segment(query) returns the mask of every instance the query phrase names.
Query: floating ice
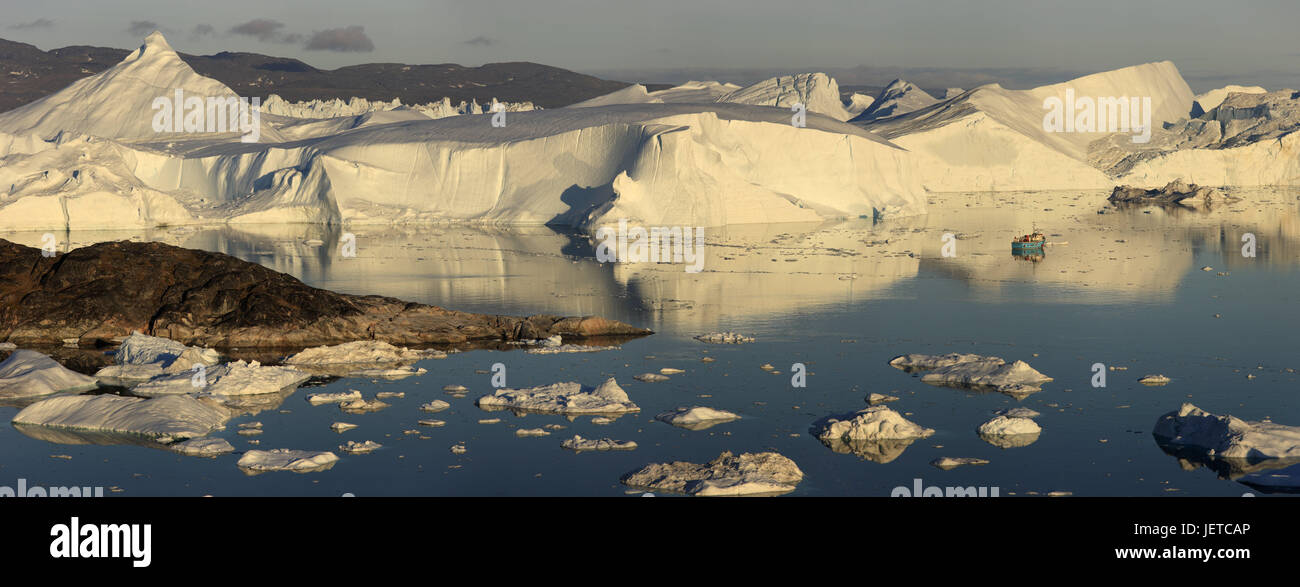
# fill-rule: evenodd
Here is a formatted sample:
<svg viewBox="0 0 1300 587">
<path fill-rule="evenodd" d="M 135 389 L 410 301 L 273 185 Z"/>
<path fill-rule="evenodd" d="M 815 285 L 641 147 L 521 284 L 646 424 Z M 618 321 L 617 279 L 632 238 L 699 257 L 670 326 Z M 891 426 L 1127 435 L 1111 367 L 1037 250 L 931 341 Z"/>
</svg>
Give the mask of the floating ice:
<svg viewBox="0 0 1300 587">
<path fill-rule="evenodd" d="M 338 456 L 331 452 L 284 449 L 273 449 L 271 450 L 251 450 L 245 453 L 237 462 L 237 466 L 249 474 L 277 471 L 291 471 L 301 473 L 320 471 L 330 469 L 338 460 Z"/>
<path fill-rule="evenodd" d="M 1009 448 L 1026 446 L 1036 441 L 1041 433 L 1041 427 L 1031 418 L 1002 416 L 1000 415 L 980 425 L 977 430 L 979 436 L 987 442 L 1001 448 Z"/>
<path fill-rule="evenodd" d="M 693 430 L 703 430 L 719 424 L 739 419 L 742 417 L 732 412 L 699 406 L 689 408 L 681 407 L 658 414 L 656 419 L 678 427 Z"/>
<path fill-rule="evenodd" d="M 1228 415 L 1216 415 L 1205 411 L 1189 403 L 1184 403 L 1179 410 L 1164 414 L 1156 423 L 1154 435 L 1168 446 L 1195 450 L 1213 458 L 1250 460 L 1300 458 L 1300 427 L 1260 421 L 1247 421 Z"/>
<path fill-rule="evenodd" d="M 513 409 L 544 413 L 569 414 L 618 414 L 640 411 L 639 407 L 629 399 L 626 393 L 616 382 L 614 378 L 610 378 L 595 388 L 585 387 L 575 382 L 558 383 L 537 387 L 521 389 L 501 389 L 477 399 L 477 405 L 484 409 Z"/>
<path fill-rule="evenodd" d="M 619 441 L 608 438 L 596 439 L 586 439 L 579 435 L 575 435 L 573 438 L 565 440 L 560 444 L 563 448 L 577 452 L 589 451 L 632 450 L 636 449 L 638 445 L 633 441 Z"/>
<path fill-rule="evenodd" d="M 0 365 L 0 399 L 11 399 L 37 397 L 62 392 L 77 392 L 90 390 L 98 387 L 96 379 L 69 370 L 48 356 L 38 352 L 29 350 L 15 350 Z"/>
<path fill-rule="evenodd" d="M 230 411 L 207 399 L 199 399 L 185 395 L 168 396 L 149 399 L 105 395 L 65 396 L 46 399 L 26 407 L 14 417 L 13 424 L 63 428 L 145 436 L 163 443 L 204 436 L 215 430 L 223 428 L 230 415 Z"/>
<path fill-rule="evenodd" d="M 190 456 L 211 457 L 234 452 L 234 448 L 226 439 L 216 438 L 197 438 L 172 444 L 167 447 L 176 452 Z"/>
<path fill-rule="evenodd" d="M 775 452 L 746 453 L 736 456 L 729 452 L 723 452 L 716 459 L 704 464 L 686 462 L 654 463 L 625 474 L 621 479 L 622 483 L 632 487 L 705 496 L 777 495 L 793 491 L 803 477 L 803 473 L 793 461 Z"/>
<path fill-rule="evenodd" d="M 1016 397 L 1022 397 L 1041 390 L 1041 384 L 1054 380 L 1035 370 L 1022 360 L 1009 364 L 999 357 L 961 354 L 943 355 L 905 355 L 891 359 L 890 364 L 906 371 L 928 370 L 921 378 L 922 382 L 937 385 L 995 390 Z"/>
</svg>

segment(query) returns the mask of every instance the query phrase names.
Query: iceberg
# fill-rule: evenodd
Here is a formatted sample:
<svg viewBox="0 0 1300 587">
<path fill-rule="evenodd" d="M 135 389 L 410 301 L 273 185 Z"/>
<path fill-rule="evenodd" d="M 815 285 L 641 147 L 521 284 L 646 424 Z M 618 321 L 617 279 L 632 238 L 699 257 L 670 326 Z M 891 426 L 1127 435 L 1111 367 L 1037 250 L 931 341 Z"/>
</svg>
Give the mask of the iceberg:
<svg viewBox="0 0 1300 587">
<path fill-rule="evenodd" d="M 1041 428 L 1033 419 L 1021 417 L 1012 417 L 1000 415 L 980 425 L 977 430 L 978 435 L 989 443 L 1002 449 L 1027 446 L 1037 440 L 1041 433 Z"/>
<path fill-rule="evenodd" d="M 588 439 L 576 434 L 573 438 L 565 440 L 561 444 L 562 448 L 578 452 L 590 451 L 631 450 L 637 449 L 638 444 L 634 441 L 619 441 L 608 438 L 596 439 Z"/>
<path fill-rule="evenodd" d="M 722 423 L 733 421 L 741 418 L 741 416 L 728 411 L 699 406 L 690 408 L 680 407 L 676 409 L 657 414 L 656 419 L 680 428 L 696 431 L 706 429 Z"/>
<path fill-rule="evenodd" d="M 446 221 L 561 225 L 586 229 L 623 218 L 643 224 L 695 226 L 917 213 L 924 211 L 924 194 L 911 153 L 844 121 L 847 117 L 833 80 L 821 73 L 782 77 L 731 91 L 705 103 L 664 100 L 509 113 L 505 126 L 493 126 L 490 116 L 431 117 L 396 110 L 316 120 L 270 115 L 262 116 L 260 142 L 245 143 L 232 133 L 161 135 L 152 131 L 152 99 L 177 89 L 194 96 L 234 96 L 229 87 L 195 74 L 156 32 L 120 64 L 0 117 L 0 183 L 14 186 L 0 209 L 0 228 L 53 229 L 152 227 L 161 225 L 295 223 L 382 224 Z M 792 126 L 789 103 L 806 102 L 810 110 L 805 129 Z M 32 134 L 52 143 L 32 144 Z"/>
<path fill-rule="evenodd" d="M 47 427 L 142 436 L 164 443 L 200 437 L 222 428 L 231 415 L 229 410 L 208 400 L 184 395 L 153 398 L 124 397 L 104 394 L 54 397 L 37 402 L 21 410 L 13 419 L 14 425 Z"/>
<path fill-rule="evenodd" d="M 38 352 L 23 349 L 13 351 L 0 365 L 0 400 L 28 398 L 49 395 L 62 392 L 76 392 L 87 391 L 99 387 L 96 379 L 67 369 L 48 356 Z"/>
<path fill-rule="evenodd" d="M 1041 385 L 1054 380 L 1031 368 L 1027 363 L 1018 360 L 1009 364 L 999 357 L 954 353 L 943 355 L 927 355 L 913 354 L 896 357 L 890 361 L 890 365 L 908 372 L 925 371 L 920 381 L 934 385 L 993 390 L 1019 398 L 1041 391 Z"/>
<path fill-rule="evenodd" d="M 1179 409 L 1162 415 L 1157 422 L 1153 434 L 1164 444 L 1171 447 L 1191 450 L 1213 459 L 1233 459 L 1256 462 L 1268 459 L 1289 459 L 1300 458 L 1300 427 L 1260 421 L 1247 421 L 1228 415 L 1218 415 L 1205 411 L 1190 403 L 1184 403 Z"/>
<path fill-rule="evenodd" d="M 851 454 L 879 463 L 889 463 L 899 456 L 916 440 L 931 437 L 936 430 L 923 427 L 908 420 L 893 410 L 881 404 L 850 414 L 828 417 L 814 423 L 811 432 L 826 446 L 836 453 Z"/>
<path fill-rule="evenodd" d="M 291 471 L 299 473 L 322 471 L 331 468 L 338 460 L 338 456 L 331 452 L 284 449 L 274 449 L 272 450 L 251 450 L 245 453 L 239 460 L 236 465 L 250 475 L 273 471 Z"/>
<path fill-rule="evenodd" d="M 234 452 L 234 447 L 226 440 L 219 438 L 197 438 L 172 444 L 167 447 L 176 452 L 190 456 L 213 457 Z"/>
<path fill-rule="evenodd" d="M 202 393 L 213 397 L 226 398 L 238 396 L 277 393 L 296 386 L 310 379 L 310 374 L 289 367 L 265 366 L 256 361 L 248 362 L 241 360 L 205 369 L 201 377 L 198 373 L 184 372 L 152 379 L 135 387 L 130 391 L 135 395 L 150 397 L 166 395 Z"/>
<path fill-rule="evenodd" d="M 477 400 L 477 405 L 484 410 L 508 409 L 529 412 L 560 414 L 620 414 L 640 411 L 638 407 L 612 377 L 595 388 L 586 387 L 576 382 L 559 383 L 538 387 L 519 389 L 500 389 Z"/>
<path fill-rule="evenodd" d="M 856 122 L 916 154 L 922 161 L 922 182 L 929 191 L 1017 191 L 1074 189 L 1108 189 L 1115 184 L 1102 165 L 1089 158 L 1092 142 L 1114 135 L 1114 144 L 1133 144 L 1130 133 L 1099 132 L 1050 132 L 1045 128 L 1046 100 L 1084 97 L 1095 99 L 1132 96 L 1151 97 L 1149 114 L 1153 128 L 1187 118 L 1194 96 L 1173 63 L 1165 61 L 1113 70 L 1028 90 L 1009 90 L 993 83 L 903 114 L 871 120 L 872 110 L 866 111 Z M 873 109 L 884 109 L 884 99 L 877 101 Z M 1140 186 L 1148 181 L 1131 181 Z"/>
<path fill-rule="evenodd" d="M 621 482 L 632 487 L 703 496 L 779 495 L 795 490 L 804 474 L 793 461 L 776 452 L 746 453 L 737 456 L 730 452 L 724 452 L 705 465 L 681 461 L 651 464 L 626 474 L 621 478 Z"/>
</svg>

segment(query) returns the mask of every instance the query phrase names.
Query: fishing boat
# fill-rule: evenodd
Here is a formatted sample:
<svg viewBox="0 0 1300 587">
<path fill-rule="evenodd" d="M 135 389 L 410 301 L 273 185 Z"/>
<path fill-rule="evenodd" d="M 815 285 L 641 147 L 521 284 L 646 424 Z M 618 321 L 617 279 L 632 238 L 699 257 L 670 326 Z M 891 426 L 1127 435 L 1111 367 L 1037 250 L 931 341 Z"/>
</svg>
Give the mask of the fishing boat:
<svg viewBox="0 0 1300 587">
<path fill-rule="evenodd" d="M 1027 251 L 1031 250 L 1040 251 L 1045 243 L 1046 239 L 1045 235 L 1036 230 L 1029 234 L 1018 237 L 1012 239 L 1012 251 Z"/>
</svg>

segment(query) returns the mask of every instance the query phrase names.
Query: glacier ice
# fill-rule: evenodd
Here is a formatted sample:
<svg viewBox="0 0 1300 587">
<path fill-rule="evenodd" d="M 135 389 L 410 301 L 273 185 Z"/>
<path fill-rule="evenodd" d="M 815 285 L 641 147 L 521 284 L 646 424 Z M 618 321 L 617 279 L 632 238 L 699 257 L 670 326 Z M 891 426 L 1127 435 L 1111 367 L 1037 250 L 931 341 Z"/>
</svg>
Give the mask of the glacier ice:
<svg viewBox="0 0 1300 587">
<path fill-rule="evenodd" d="M 45 354 L 30 350 L 20 349 L 12 352 L 0 365 L 0 399 L 13 399 L 43 396 L 61 392 L 78 392 L 94 389 L 99 386 L 95 379 L 67 369 Z"/>
</svg>

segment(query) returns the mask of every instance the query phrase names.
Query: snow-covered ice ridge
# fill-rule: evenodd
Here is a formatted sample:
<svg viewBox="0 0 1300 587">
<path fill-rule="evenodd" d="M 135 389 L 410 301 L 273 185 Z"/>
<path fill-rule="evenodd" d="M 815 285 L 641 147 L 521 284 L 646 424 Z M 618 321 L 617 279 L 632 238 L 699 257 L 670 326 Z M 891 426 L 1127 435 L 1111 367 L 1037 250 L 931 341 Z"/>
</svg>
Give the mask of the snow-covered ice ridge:
<svg viewBox="0 0 1300 587">
<path fill-rule="evenodd" d="M 361 115 L 319 119 L 261 116 L 260 143 L 240 143 L 236 135 L 153 133 L 153 99 L 181 88 L 186 96 L 232 96 L 230 88 L 192 72 L 157 32 L 122 63 L 41 100 L 0 115 L 0 185 L 11 186 L 0 204 L 0 229 L 70 229 L 199 224 L 461 222 L 565 225 L 591 229 L 618 219 L 649 225 L 699 226 L 923 213 L 924 195 L 912 155 L 867 130 L 810 111 L 805 129 L 793 126 L 790 109 L 775 107 L 791 100 L 811 100 L 833 88 L 833 79 L 793 77 L 796 87 L 742 88 L 703 84 L 679 92 L 678 98 L 724 92 L 765 106 L 736 103 L 649 103 L 508 113 L 504 127 L 494 125 L 490 114 L 433 119 L 411 109 L 369 110 Z"/>
<path fill-rule="evenodd" d="M 709 226 L 925 213 L 926 191 L 1109 189 L 1118 183 L 1154 188 L 1180 177 L 1209 186 L 1299 185 L 1300 93 L 1229 87 L 1195 96 L 1170 61 L 1138 65 L 1028 90 L 1008 90 L 992 84 L 934 99 L 901 79 L 872 101 L 858 95 L 843 103 L 835 80 L 819 72 L 780 76 L 745 87 L 698 81 L 651 93 L 637 85 L 566 108 L 542 111 L 508 103 L 503 127 L 493 115 L 445 101 L 413 106 L 353 99 L 290 104 L 276 97 L 263 104 L 258 143 L 242 144 L 237 133 L 156 133 L 152 100 L 181 89 L 185 96 L 235 97 L 231 89 L 190 69 L 157 32 L 120 64 L 0 117 L 0 217 L 0 230 L 144 228 L 166 225 L 290 223 L 371 224 L 450 222 L 563 225 L 592 231 L 621 219 L 640 225 Z M 1126 133 L 1062 133 L 1044 131 L 1044 100 L 1066 96 L 1149 96 L 1156 137 L 1147 145 L 1134 146 Z M 791 111 L 796 103 L 807 107 L 806 128 L 797 127 Z"/>
<path fill-rule="evenodd" d="M 397 97 L 390 101 L 375 100 L 353 97 L 346 102 L 340 99 L 288 102 L 276 94 L 271 94 L 260 106 L 262 113 L 293 118 L 322 119 L 359 116 L 369 113 L 402 110 L 415 111 L 431 119 L 468 114 L 481 114 L 485 112 L 495 112 L 502 108 L 507 112 L 520 112 L 538 109 L 532 102 L 498 102 L 494 97 L 491 102 L 481 105 L 474 100 L 453 105 L 450 99 L 445 97 L 439 102 L 405 105 Z"/>
</svg>

